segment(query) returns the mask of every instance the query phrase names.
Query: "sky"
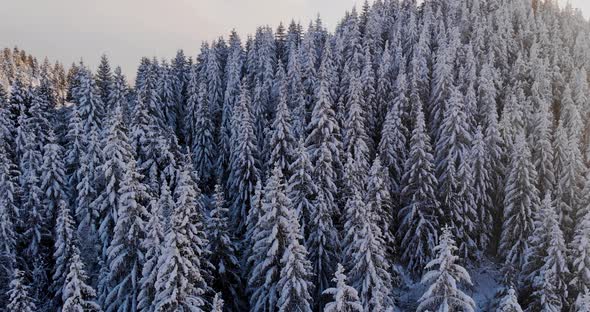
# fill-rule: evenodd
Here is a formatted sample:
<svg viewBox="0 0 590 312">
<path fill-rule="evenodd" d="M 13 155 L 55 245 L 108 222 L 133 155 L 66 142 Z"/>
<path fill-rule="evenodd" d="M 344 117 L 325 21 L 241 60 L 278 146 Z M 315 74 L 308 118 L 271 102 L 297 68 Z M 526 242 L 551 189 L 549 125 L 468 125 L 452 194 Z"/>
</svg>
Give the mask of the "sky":
<svg viewBox="0 0 590 312">
<path fill-rule="evenodd" d="M 142 56 L 172 58 L 178 49 L 183 48 L 186 54 L 194 57 L 198 52 L 202 42 L 214 40 L 223 34 L 224 38 L 234 27 L 245 40 L 245 35 L 254 33 L 257 26 L 270 24 L 274 28 L 282 21 L 287 24 L 292 18 L 305 26 L 319 14 L 327 27 L 332 30 L 345 11 L 350 9 L 358 2 L 359 7 L 362 0 L 50 0 L 0 0 L 0 47 L 19 47 L 41 59 L 46 56 L 51 60 L 58 60 L 67 65 L 82 58 L 91 68 L 95 69 L 102 54 L 107 54 L 113 66 L 120 65 L 126 75 L 132 78 Z M 574 7 L 580 7 L 586 16 L 590 16 L 590 0 L 570 0 Z"/>
</svg>

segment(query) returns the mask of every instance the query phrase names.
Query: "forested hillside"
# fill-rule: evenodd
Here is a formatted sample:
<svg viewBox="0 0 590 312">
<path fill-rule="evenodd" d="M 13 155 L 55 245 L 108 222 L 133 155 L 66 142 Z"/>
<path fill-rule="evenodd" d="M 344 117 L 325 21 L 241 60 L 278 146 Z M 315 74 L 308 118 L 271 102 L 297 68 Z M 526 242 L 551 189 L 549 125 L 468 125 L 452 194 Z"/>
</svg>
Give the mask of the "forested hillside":
<svg viewBox="0 0 590 312">
<path fill-rule="evenodd" d="M 477 311 L 524 312 L 590 311 L 590 87 L 590 23 L 570 6 L 559 8 L 555 0 L 378 0 L 347 12 L 334 30 L 327 30 L 319 17 L 307 27 L 293 22 L 285 26 L 258 28 L 255 34 L 242 39 L 234 30 L 228 37 L 202 44 L 200 51 L 179 51 L 174 59 L 142 58 L 133 83 L 104 56 L 96 72 L 79 62 L 67 70 L 60 64 L 42 63 L 19 49 L 5 49 L 0 58 L 0 311 L 126 312 L 179 311 L 324 311 L 328 312 L 377 311 Z"/>
</svg>

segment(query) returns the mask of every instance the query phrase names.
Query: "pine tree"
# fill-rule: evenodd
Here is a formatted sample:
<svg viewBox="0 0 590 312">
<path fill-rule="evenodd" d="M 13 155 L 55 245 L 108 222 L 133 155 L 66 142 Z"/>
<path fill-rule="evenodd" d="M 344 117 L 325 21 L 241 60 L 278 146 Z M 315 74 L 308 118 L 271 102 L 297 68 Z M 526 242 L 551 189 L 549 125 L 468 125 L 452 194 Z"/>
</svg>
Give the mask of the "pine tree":
<svg viewBox="0 0 590 312">
<path fill-rule="evenodd" d="M 334 279 L 333 280 L 336 284 L 334 288 L 329 288 L 324 291 L 323 294 L 333 296 L 333 301 L 326 304 L 323 311 L 330 312 L 360 312 L 364 311 L 363 305 L 361 303 L 356 290 L 352 287 L 346 284 L 347 277 L 344 273 L 344 269 L 342 265 L 338 264 Z"/>
<path fill-rule="evenodd" d="M 140 242 L 147 236 L 145 225 L 149 213 L 141 203 L 147 196 L 145 186 L 140 182 L 141 176 L 136 170 L 133 160 L 126 165 L 117 195 L 117 206 L 115 224 L 113 231 L 113 236 L 107 251 L 107 264 L 110 270 L 109 275 L 109 291 L 105 303 L 105 311 L 120 311 L 137 310 L 139 301 L 140 283 L 142 266 L 145 262 L 144 251 Z"/>
<path fill-rule="evenodd" d="M 405 164 L 405 172 L 402 180 L 404 187 L 402 191 L 402 195 L 404 206 L 399 212 L 400 226 L 398 232 L 402 252 L 401 257 L 411 271 L 415 273 L 420 273 L 425 265 L 433 258 L 433 251 L 437 237 L 436 227 L 438 227 L 437 216 L 440 215 L 439 204 L 436 197 L 435 190 L 437 186 L 437 181 L 434 175 L 433 157 L 431 152 L 430 139 L 426 132 L 421 103 L 416 93 L 412 97 L 414 101 L 413 113 L 415 117 L 415 124 L 410 141 L 410 148 L 408 158 Z"/>
<path fill-rule="evenodd" d="M 537 176 L 533 165 L 531 159 L 530 151 L 526 142 L 523 134 L 519 134 L 516 138 L 510 164 L 505 187 L 504 214 L 500 243 L 500 254 L 504 257 L 506 266 L 511 266 L 513 269 L 520 270 L 523 265 L 525 253 L 529 246 L 528 239 L 532 233 L 534 228 L 533 219 L 533 212 L 537 210 L 539 199 L 538 191 L 535 184 Z"/>
<path fill-rule="evenodd" d="M 67 276 L 65 280 L 62 297 L 63 305 L 61 311 L 66 312 L 77 312 L 81 311 L 98 312 L 102 311 L 100 307 L 94 300 L 96 293 L 92 287 L 85 282 L 87 278 L 83 263 L 80 258 L 80 253 L 75 244 L 72 249 L 72 254 L 69 265 Z"/>
<path fill-rule="evenodd" d="M 9 301 L 6 307 L 8 311 L 15 312 L 32 312 L 37 311 L 36 306 L 29 294 L 30 290 L 30 286 L 24 285 L 24 272 L 16 269 L 12 280 L 10 284 L 10 289 L 8 292 L 9 297 Z"/>
<path fill-rule="evenodd" d="M 457 283 L 464 283 L 468 285 L 472 284 L 469 274 L 463 267 L 456 263 L 459 259 L 454 254 L 457 250 L 453 236 L 450 228 L 444 227 L 443 231 L 438 244 L 434 249 L 437 254 L 436 258 L 431 261 L 426 265 L 425 269 L 429 270 L 422 278 L 422 283 L 429 285 L 426 291 L 419 300 L 419 305 L 416 311 L 475 311 L 476 305 L 473 299 L 457 288 Z"/>
<path fill-rule="evenodd" d="M 242 282 L 240 274 L 240 264 L 237 255 L 235 240 L 228 229 L 229 221 L 229 211 L 226 205 L 223 192 L 221 185 L 217 184 L 215 188 L 214 201 L 214 206 L 210 213 L 207 225 L 207 229 L 209 244 L 207 248 L 210 253 L 210 262 L 216 269 L 213 273 L 213 281 L 212 288 L 221 291 L 217 294 L 224 303 L 227 309 L 238 310 L 244 306 L 242 300 Z"/>
<path fill-rule="evenodd" d="M 496 308 L 496 312 L 523 312 L 523 311 L 520 305 L 519 305 L 517 297 L 513 288 L 509 288 L 508 293 L 500 300 L 497 310 Z"/>
</svg>

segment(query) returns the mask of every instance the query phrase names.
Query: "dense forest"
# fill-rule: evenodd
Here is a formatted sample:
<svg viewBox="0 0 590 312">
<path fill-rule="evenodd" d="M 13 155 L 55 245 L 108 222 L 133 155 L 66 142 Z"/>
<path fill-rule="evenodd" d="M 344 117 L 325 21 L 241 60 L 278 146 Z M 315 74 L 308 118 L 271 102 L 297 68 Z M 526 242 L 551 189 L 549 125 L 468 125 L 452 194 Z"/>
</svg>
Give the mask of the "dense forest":
<svg viewBox="0 0 590 312">
<path fill-rule="evenodd" d="M 228 311 L 351 312 L 355 311 L 524 312 L 590 311 L 590 87 L 590 23 L 569 5 L 560 8 L 555 0 L 378 0 L 347 12 L 332 33 L 318 18 L 306 27 L 297 23 L 259 27 L 254 35 L 241 39 L 237 32 L 203 45 L 193 58 L 180 50 L 172 60 L 142 57 L 133 83 L 104 56 L 95 72 L 81 61 L 66 68 L 59 63 L 41 62 L 23 50 L 8 48 L 0 52 L 0 311 L 117 312 Z"/>
</svg>

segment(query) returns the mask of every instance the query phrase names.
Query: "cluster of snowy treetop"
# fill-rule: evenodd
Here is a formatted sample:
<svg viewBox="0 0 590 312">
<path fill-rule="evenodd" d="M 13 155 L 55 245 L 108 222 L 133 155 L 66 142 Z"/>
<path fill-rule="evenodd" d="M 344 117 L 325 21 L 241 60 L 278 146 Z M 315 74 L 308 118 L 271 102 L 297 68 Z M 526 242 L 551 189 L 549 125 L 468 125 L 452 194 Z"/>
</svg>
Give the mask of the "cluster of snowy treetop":
<svg viewBox="0 0 590 312">
<path fill-rule="evenodd" d="M 423 280 L 426 293 L 410 306 L 412 311 L 475 311 L 476 303 L 468 296 L 471 280 L 465 268 L 476 268 L 482 259 L 494 259 L 503 269 L 505 287 L 499 291 L 495 305 L 498 311 L 590 311 L 590 176 L 586 176 L 590 150 L 588 69 L 590 65 L 590 23 L 570 7 L 560 10 L 554 0 L 427 0 L 418 5 L 415 0 L 380 0 L 346 14 L 333 33 L 326 31 L 319 18 L 304 32 L 297 23 L 275 30 L 263 26 L 243 43 L 236 33 L 203 46 L 194 61 L 179 52 L 172 62 L 142 59 L 132 88 L 117 67 L 112 73 L 106 56 L 94 74 L 83 64 L 73 64 L 63 85 L 56 83 L 53 69 L 15 72 L 0 97 L 0 308 L 9 311 L 398 311 L 407 275 Z"/>
</svg>

